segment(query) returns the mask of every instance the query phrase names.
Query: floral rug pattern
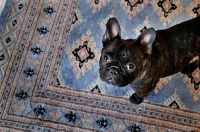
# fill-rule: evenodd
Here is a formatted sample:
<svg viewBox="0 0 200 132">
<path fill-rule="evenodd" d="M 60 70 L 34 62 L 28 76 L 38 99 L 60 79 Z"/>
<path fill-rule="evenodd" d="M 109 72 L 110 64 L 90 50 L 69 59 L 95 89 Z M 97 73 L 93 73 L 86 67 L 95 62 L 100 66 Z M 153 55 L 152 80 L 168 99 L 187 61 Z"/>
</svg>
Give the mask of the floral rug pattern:
<svg viewBox="0 0 200 132">
<path fill-rule="evenodd" d="M 105 29 L 105 24 L 110 17 L 116 17 L 122 26 L 122 38 L 134 38 L 138 36 L 143 29 L 153 27 L 157 30 L 166 28 L 186 20 L 199 16 L 200 10 L 200 0 L 193 1 L 151 0 L 119 0 L 115 1 L 107 0 L 87 0 L 83 1 L 79 0 L 37 0 L 33 1 L 27 0 L 7 0 L 5 6 L 7 9 L 3 11 L 0 17 L 4 18 L 4 23 L 1 31 L 0 46 L 0 131 L 56 131 L 109 131 L 146 132 L 156 131 L 161 132 L 174 131 L 200 131 L 200 90 L 199 85 L 200 79 L 200 72 L 199 68 L 195 69 L 191 74 L 185 75 L 180 73 L 161 79 L 156 88 L 145 100 L 141 105 L 134 105 L 129 102 L 129 97 L 134 91 L 128 86 L 120 89 L 102 82 L 99 76 L 99 65 L 98 63 L 102 46 L 101 40 Z"/>
</svg>

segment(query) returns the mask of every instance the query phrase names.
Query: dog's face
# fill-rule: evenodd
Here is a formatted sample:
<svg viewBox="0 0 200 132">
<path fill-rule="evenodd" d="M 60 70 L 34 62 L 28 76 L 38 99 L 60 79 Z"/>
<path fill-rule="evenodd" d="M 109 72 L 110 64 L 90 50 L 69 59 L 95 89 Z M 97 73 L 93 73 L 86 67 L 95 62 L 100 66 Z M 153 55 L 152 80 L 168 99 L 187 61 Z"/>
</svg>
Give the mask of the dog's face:
<svg viewBox="0 0 200 132">
<path fill-rule="evenodd" d="M 112 84 L 120 87 L 125 86 L 133 81 L 137 76 L 141 68 L 142 64 L 144 60 L 144 55 L 140 49 L 136 46 L 133 49 L 132 44 L 133 41 L 129 41 L 121 40 L 116 39 L 116 40 L 111 41 L 104 46 L 101 53 L 100 62 L 100 78 L 104 81 L 110 84 Z"/>
<path fill-rule="evenodd" d="M 99 63 L 100 67 L 100 79 L 110 84 L 115 85 L 121 87 L 125 86 L 131 83 L 134 79 L 138 77 L 138 75 L 142 69 L 143 64 L 145 59 L 146 54 L 151 54 L 151 46 L 144 44 L 148 41 L 149 42 L 152 38 L 151 33 L 147 32 L 141 36 L 134 40 L 125 40 L 121 39 L 120 32 L 120 27 L 118 22 L 116 18 L 111 18 L 107 23 L 106 28 L 106 32 L 103 38 L 103 47 Z"/>
</svg>

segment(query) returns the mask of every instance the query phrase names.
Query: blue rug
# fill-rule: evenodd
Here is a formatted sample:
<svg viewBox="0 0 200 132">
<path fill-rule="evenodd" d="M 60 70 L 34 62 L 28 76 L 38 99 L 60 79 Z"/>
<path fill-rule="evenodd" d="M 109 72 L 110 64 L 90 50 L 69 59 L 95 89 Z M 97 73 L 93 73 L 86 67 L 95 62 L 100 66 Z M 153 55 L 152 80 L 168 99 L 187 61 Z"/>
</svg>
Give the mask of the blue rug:
<svg viewBox="0 0 200 132">
<path fill-rule="evenodd" d="M 0 13 L 0 35 L 2 31 L 6 22 L 7 16 L 9 12 L 10 11 L 13 4 L 13 0 L 6 0 L 6 2 L 3 8 L 3 5 L 2 8 L 2 13 Z"/>
<path fill-rule="evenodd" d="M 1 30 L 0 51 L 0 131 L 7 131 L 75 131 L 91 132 L 95 131 L 136 132 L 153 132 L 200 131 L 200 70 L 196 69 L 188 75 L 184 75 L 180 73 L 161 79 L 156 88 L 145 100 L 142 104 L 136 105 L 129 103 L 129 97 L 134 91 L 128 86 L 120 88 L 102 82 L 99 76 L 99 59 L 102 47 L 101 41 L 105 30 L 105 24 L 110 17 L 117 17 L 122 28 L 122 38 L 136 38 L 144 28 L 154 27 L 156 30 L 167 28 L 183 21 L 188 20 L 200 15 L 200 0 L 193 1 L 179 0 L 175 1 L 169 0 L 118 0 L 114 1 L 108 0 L 34 0 L 36 1 L 24 0 L 7 0 L 6 7 L 1 15 L 0 32 Z"/>
<path fill-rule="evenodd" d="M 122 38 L 137 38 L 143 28 L 153 27 L 157 30 L 164 29 L 199 15 L 198 12 L 198 2 L 184 1 L 178 1 L 174 3 L 169 1 L 145 1 L 136 3 L 133 5 L 134 2 L 122 1 L 97 1 L 98 5 L 89 0 L 88 1 L 79 2 L 79 6 L 76 10 L 76 15 L 74 19 L 69 37 L 63 57 L 58 78 L 61 86 L 90 91 L 96 90 L 100 93 L 115 96 L 125 97 L 128 98 L 134 91 L 128 86 L 120 88 L 102 82 L 99 77 L 99 59 L 102 47 L 102 37 L 105 31 L 105 25 L 108 19 L 115 16 L 119 21 L 122 28 Z M 168 105 L 174 101 L 179 104 L 177 107 L 188 109 L 200 112 L 200 92 L 198 76 L 200 72 L 197 68 L 190 76 L 186 76 L 180 73 L 161 79 L 154 92 L 146 98 L 147 101 L 162 104 Z M 94 54 L 94 58 L 90 56 Z"/>
</svg>

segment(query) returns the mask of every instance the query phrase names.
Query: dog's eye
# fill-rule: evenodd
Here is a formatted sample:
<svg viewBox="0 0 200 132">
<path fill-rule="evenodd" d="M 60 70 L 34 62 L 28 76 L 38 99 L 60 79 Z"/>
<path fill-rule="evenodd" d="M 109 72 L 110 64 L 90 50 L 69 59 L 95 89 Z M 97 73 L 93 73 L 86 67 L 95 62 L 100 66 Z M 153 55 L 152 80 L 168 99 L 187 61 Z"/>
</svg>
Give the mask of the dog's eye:
<svg viewBox="0 0 200 132">
<path fill-rule="evenodd" d="M 103 60 L 109 62 L 107 61 L 111 61 L 110 60 L 108 55 L 104 55 Z"/>
<path fill-rule="evenodd" d="M 126 66 L 127 70 L 132 71 L 136 70 L 135 69 L 135 65 L 131 63 L 128 63 Z"/>
</svg>

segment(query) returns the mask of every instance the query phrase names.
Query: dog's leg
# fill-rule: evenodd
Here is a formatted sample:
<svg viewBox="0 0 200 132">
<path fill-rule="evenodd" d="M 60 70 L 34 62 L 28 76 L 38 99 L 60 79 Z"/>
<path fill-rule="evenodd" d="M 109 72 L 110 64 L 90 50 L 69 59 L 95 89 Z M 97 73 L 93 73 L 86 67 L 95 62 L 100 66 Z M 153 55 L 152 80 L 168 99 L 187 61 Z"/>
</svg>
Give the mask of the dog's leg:
<svg viewBox="0 0 200 132">
<path fill-rule="evenodd" d="M 192 73 L 195 69 L 200 67 L 200 60 L 196 60 L 198 61 L 195 61 L 191 63 L 190 63 L 181 70 L 181 74 L 182 73 L 187 75 Z"/>
<path fill-rule="evenodd" d="M 142 99 L 145 99 L 140 97 L 135 93 L 131 95 L 129 99 L 131 103 L 138 104 L 139 104 L 144 100 Z"/>
</svg>

